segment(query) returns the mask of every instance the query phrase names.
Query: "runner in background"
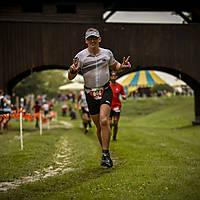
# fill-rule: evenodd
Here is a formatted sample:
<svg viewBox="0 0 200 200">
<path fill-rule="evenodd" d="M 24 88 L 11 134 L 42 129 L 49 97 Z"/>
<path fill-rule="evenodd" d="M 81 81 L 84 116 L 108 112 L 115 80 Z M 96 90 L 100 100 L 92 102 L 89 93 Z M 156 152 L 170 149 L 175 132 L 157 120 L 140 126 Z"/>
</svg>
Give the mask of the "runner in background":
<svg viewBox="0 0 200 200">
<path fill-rule="evenodd" d="M 84 131 L 85 134 L 89 133 L 88 132 L 87 126 L 89 125 L 90 129 L 92 127 L 91 124 L 91 120 L 89 111 L 87 103 L 85 94 L 84 90 L 81 90 L 79 95 L 77 96 L 76 103 L 76 108 L 80 110 L 81 108 L 82 115 L 82 119 Z M 81 106 L 78 105 L 80 104 Z"/>
<path fill-rule="evenodd" d="M 119 122 L 121 106 L 122 106 L 120 99 L 120 94 L 123 100 L 126 100 L 126 97 L 125 92 L 122 85 L 116 82 L 116 81 L 118 77 L 116 72 L 114 71 L 111 72 L 110 81 L 110 85 L 112 89 L 113 93 L 113 97 L 111 107 L 110 118 L 109 116 L 111 131 L 113 127 L 113 141 L 116 141 L 116 138 L 118 130 L 118 122 Z"/>
<path fill-rule="evenodd" d="M 49 106 L 48 102 L 44 102 L 43 106 L 42 104 L 42 109 L 43 107 L 45 118 L 48 113 L 49 111 Z"/>
</svg>

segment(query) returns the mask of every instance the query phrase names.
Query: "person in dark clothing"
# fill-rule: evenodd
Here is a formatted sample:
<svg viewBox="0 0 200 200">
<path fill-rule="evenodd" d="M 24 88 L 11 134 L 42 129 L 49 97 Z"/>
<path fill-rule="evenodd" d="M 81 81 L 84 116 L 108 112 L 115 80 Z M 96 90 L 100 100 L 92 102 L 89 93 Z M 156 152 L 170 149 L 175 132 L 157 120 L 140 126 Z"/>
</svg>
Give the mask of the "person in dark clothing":
<svg viewBox="0 0 200 200">
<path fill-rule="evenodd" d="M 39 115 L 41 108 L 41 106 L 38 101 L 36 101 L 34 106 L 33 107 L 33 108 L 35 112 L 36 115 L 37 113 L 36 118 L 36 122 L 35 127 L 38 128 L 39 128 Z"/>
</svg>

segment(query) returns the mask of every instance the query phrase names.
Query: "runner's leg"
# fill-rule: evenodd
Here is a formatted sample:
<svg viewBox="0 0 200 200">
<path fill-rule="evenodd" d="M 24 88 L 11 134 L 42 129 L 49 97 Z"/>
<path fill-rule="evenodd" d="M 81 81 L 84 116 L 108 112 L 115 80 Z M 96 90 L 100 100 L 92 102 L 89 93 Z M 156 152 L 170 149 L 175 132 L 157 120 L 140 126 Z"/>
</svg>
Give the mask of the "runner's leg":
<svg viewBox="0 0 200 200">
<path fill-rule="evenodd" d="M 91 122 L 91 118 L 89 113 L 87 113 L 88 117 L 88 124 L 91 129 L 92 127 Z"/>
<path fill-rule="evenodd" d="M 87 128 L 88 122 L 88 118 L 87 113 L 83 113 L 83 120 L 84 132 L 87 133 L 88 132 Z"/>
<path fill-rule="evenodd" d="M 102 141 L 101 132 L 101 128 L 100 123 L 99 114 L 95 114 L 97 115 L 91 115 L 91 117 L 96 127 L 96 131 L 99 142 L 102 147 Z"/>
<path fill-rule="evenodd" d="M 112 131 L 112 118 L 109 118 L 109 122 L 111 131 Z"/>
<path fill-rule="evenodd" d="M 118 130 L 118 124 L 119 118 L 114 118 L 114 122 L 113 135 L 113 140 L 116 140 L 116 138 Z"/>
<path fill-rule="evenodd" d="M 110 107 L 110 106 L 106 104 L 102 104 L 100 107 L 100 123 L 101 129 L 102 145 L 102 149 L 105 150 L 109 150 L 110 137 L 111 133 L 109 121 Z"/>
<path fill-rule="evenodd" d="M 112 124 L 113 126 L 112 122 L 113 118 L 112 120 L 112 109 L 110 112 L 109 118 L 109 122 L 111 131 L 112 133 Z"/>
</svg>

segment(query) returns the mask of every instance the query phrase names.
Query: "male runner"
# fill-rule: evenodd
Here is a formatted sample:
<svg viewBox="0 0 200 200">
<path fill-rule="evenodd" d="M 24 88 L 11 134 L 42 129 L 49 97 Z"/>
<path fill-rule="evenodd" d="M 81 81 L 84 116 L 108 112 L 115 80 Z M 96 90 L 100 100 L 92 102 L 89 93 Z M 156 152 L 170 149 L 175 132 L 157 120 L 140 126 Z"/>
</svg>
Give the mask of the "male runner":
<svg viewBox="0 0 200 200">
<path fill-rule="evenodd" d="M 109 150 L 110 136 L 110 129 L 109 120 L 110 108 L 113 96 L 111 88 L 109 82 L 110 76 L 109 69 L 116 71 L 120 71 L 126 68 L 130 68 L 132 66 L 129 62 L 130 55 L 127 59 L 123 56 L 123 63 L 121 64 L 115 60 L 113 55 L 110 50 L 98 47 L 100 42 L 101 42 L 101 38 L 98 30 L 94 28 L 89 28 L 85 34 L 85 43 L 89 46 L 77 54 L 73 60 L 73 64 L 69 67 L 68 76 L 69 80 L 73 80 L 79 71 L 82 73 L 84 79 L 86 99 L 88 104 L 89 111 L 92 119 L 97 129 L 97 133 L 98 139 L 102 148 L 102 156 L 101 165 L 103 166 L 112 167 L 113 165 L 112 158 L 111 160 Z"/>
<path fill-rule="evenodd" d="M 116 139 L 118 128 L 118 124 L 120 116 L 120 112 L 121 106 L 122 105 L 119 97 L 121 93 L 121 95 L 122 99 L 126 100 L 126 96 L 122 85 L 116 82 L 116 80 L 118 77 L 116 72 L 114 71 L 111 72 L 110 81 L 110 85 L 112 89 L 113 93 L 113 98 L 111 106 L 111 110 L 109 120 L 110 118 L 110 123 L 111 131 L 113 126 L 113 141 L 116 141 Z M 113 124 L 112 122 L 112 118 L 114 118 Z"/>
</svg>

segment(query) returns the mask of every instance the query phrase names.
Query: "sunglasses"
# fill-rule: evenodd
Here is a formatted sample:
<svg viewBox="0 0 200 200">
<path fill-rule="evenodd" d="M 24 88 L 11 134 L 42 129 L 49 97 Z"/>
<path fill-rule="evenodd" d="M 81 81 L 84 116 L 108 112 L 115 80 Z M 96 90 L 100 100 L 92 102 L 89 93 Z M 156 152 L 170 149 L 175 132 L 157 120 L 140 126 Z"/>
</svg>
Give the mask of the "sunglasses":
<svg viewBox="0 0 200 200">
<path fill-rule="evenodd" d="M 99 38 L 95 36 L 91 36 L 86 39 L 88 40 L 97 40 Z"/>
</svg>

